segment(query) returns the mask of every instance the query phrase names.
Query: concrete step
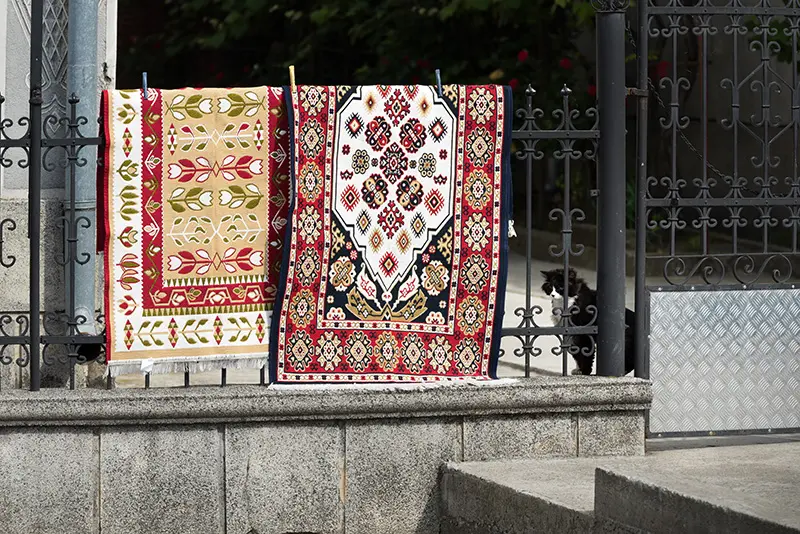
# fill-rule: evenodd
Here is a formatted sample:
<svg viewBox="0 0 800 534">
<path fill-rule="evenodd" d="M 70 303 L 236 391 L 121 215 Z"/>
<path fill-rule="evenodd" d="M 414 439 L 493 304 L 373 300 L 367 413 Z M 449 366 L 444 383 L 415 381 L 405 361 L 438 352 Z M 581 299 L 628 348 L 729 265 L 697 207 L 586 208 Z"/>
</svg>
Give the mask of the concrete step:
<svg viewBox="0 0 800 534">
<path fill-rule="evenodd" d="M 595 481 L 595 513 L 598 519 L 633 526 L 654 534 L 663 534 L 679 532 L 741 534 L 777 534 L 800 533 L 800 442 L 791 443 L 659 452 L 633 462 L 615 462 L 598 466 Z"/>
<path fill-rule="evenodd" d="M 441 534 L 480 534 L 593 533 L 597 534 L 660 533 L 800 533 L 800 441 L 776 444 L 661 451 L 639 457 L 509 461 L 448 464 L 443 469 L 441 504 L 444 521 Z"/>
<path fill-rule="evenodd" d="M 564 533 L 632 533 L 637 531 L 620 528 L 605 528 L 601 525 L 595 525 L 594 508 L 594 478 L 597 461 L 548 460 L 544 461 L 521 461 L 477 462 L 450 464 L 444 465 L 442 483 L 442 514 L 444 518 L 440 534 L 541 534 Z"/>
</svg>

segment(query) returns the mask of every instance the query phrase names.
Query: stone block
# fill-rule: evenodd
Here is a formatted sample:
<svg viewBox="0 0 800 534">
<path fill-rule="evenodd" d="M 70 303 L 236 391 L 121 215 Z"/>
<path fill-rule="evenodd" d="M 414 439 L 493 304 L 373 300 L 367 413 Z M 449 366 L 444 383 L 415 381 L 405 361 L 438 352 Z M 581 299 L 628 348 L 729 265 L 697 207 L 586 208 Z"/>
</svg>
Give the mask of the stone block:
<svg viewBox="0 0 800 534">
<path fill-rule="evenodd" d="M 637 456 L 644 455 L 645 451 L 644 445 L 645 423 L 644 410 L 611 412 L 607 411 L 595 412 L 583 412 L 578 414 L 578 456 Z"/>
<path fill-rule="evenodd" d="M 121 428 L 102 431 L 100 444 L 101 526 L 103 534 L 224 534 L 224 447 L 222 431 L 216 427 L 183 426 L 154 428 Z"/>
<path fill-rule="evenodd" d="M 475 461 L 525 459 L 571 456 L 577 456 L 577 424 L 575 415 L 566 413 L 551 413 L 553 414 L 499 416 L 491 417 L 465 418 L 463 432 L 464 461 Z"/>
<path fill-rule="evenodd" d="M 312 532 L 318 534 L 343 534 L 344 464 L 344 427 L 336 424 L 317 424 L 287 423 L 256 426 L 236 425 L 229 427 L 226 434 L 227 534 L 279 534 L 301 532 Z"/>
<path fill-rule="evenodd" d="M 410 419 L 410 420 L 371 422 L 348 422 L 346 428 L 346 504 L 345 517 L 347 534 L 438 534 L 440 518 L 439 485 L 439 469 L 445 462 L 461 460 L 460 423 L 455 420 Z"/>
<path fill-rule="evenodd" d="M 91 430 L 51 429 L 17 429 L 0 430 L 0 531 L 4 534 L 30 534 L 99 533 L 97 498 L 97 486 L 99 445 L 97 435 Z"/>
</svg>

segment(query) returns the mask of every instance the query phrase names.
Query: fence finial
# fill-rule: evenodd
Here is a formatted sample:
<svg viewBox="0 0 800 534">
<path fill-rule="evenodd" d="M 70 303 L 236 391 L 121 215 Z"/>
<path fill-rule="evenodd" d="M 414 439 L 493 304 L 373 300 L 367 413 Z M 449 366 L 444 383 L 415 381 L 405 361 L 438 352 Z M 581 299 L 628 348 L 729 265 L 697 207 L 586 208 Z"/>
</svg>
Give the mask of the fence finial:
<svg viewBox="0 0 800 534">
<path fill-rule="evenodd" d="M 438 69 L 435 69 L 435 75 L 437 84 L 438 94 L 441 99 L 443 95 L 443 93 L 441 77 L 440 69 L 436 68 Z"/>
<path fill-rule="evenodd" d="M 292 92 L 294 92 L 296 88 L 295 79 L 295 70 L 294 65 L 290 65 L 289 67 L 289 71 L 290 87 Z"/>
<path fill-rule="evenodd" d="M 147 99 L 148 87 L 148 85 L 147 72 L 142 72 L 142 87 L 144 98 Z"/>
</svg>

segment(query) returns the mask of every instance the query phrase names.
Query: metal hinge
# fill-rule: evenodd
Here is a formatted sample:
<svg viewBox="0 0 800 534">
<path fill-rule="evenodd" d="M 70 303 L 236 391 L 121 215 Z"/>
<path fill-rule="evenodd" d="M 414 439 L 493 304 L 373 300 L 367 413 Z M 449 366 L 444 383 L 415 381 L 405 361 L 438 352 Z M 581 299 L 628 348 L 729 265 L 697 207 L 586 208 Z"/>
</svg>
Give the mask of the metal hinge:
<svg viewBox="0 0 800 534">
<path fill-rule="evenodd" d="M 630 96 L 634 96 L 643 98 L 647 98 L 649 94 L 649 90 L 643 89 L 627 87 L 626 90 L 626 95 Z"/>
</svg>

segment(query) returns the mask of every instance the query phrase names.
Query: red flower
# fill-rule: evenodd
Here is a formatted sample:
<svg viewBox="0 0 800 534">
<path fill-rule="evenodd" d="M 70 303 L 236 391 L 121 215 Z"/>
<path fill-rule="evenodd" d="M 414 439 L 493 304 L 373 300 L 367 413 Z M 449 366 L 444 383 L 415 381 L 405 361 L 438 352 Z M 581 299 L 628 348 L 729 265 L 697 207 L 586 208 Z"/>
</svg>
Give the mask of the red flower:
<svg viewBox="0 0 800 534">
<path fill-rule="evenodd" d="M 224 76 L 224 73 L 222 72 L 218 72 L 215 77 L 216 79 L 216 80 L 220 81 L 223 80 Z"/>
<path fill-rule="evenodd" d="M 518 79 L 514 78 L 510 80 L 509 81 L 508 83 L 512 90 L 513 91 L 515 91 L 517 88 L 519 84 L 519 83 Z"/>
<path fill-rule="evenodd" d="M 424 59 L 418 59 L 416 63 L 418 68 L 422 69 L 423 70 L 429 70 L 430 68 L 430 64 L 428 60 Z"/>
<path fill-rule="evenodd" d="M 587 89 L 587 93 L 592 97 L 596 97 L 597 93 L 597 89 L 596 85 L 592 84 L 590 85 L 589 85 Z"/>
<path fill-rule="evenodd" d="M 518 52 L 517 58 L 520 63 L 521 63 L 525 62 L 528 58 L 529 56 L 529 52 L 525 49 L 523 49 Z"/>
<path fill-rule="evenodd" d="M 670 62 L 666 61 L 660 61 L 656 66 L 656 78 L 659 79 L 663 78 L 668 77 L 670 72 L 671 66 Z"/>
<path fill-rule="evenodd" d="M 559 62 L 559 66 L 563 69 L 568 70 L 572 68 L 572 61 L 568 58 L 564 57 L 566 58 L 562 58 Z"/>
</svg>

